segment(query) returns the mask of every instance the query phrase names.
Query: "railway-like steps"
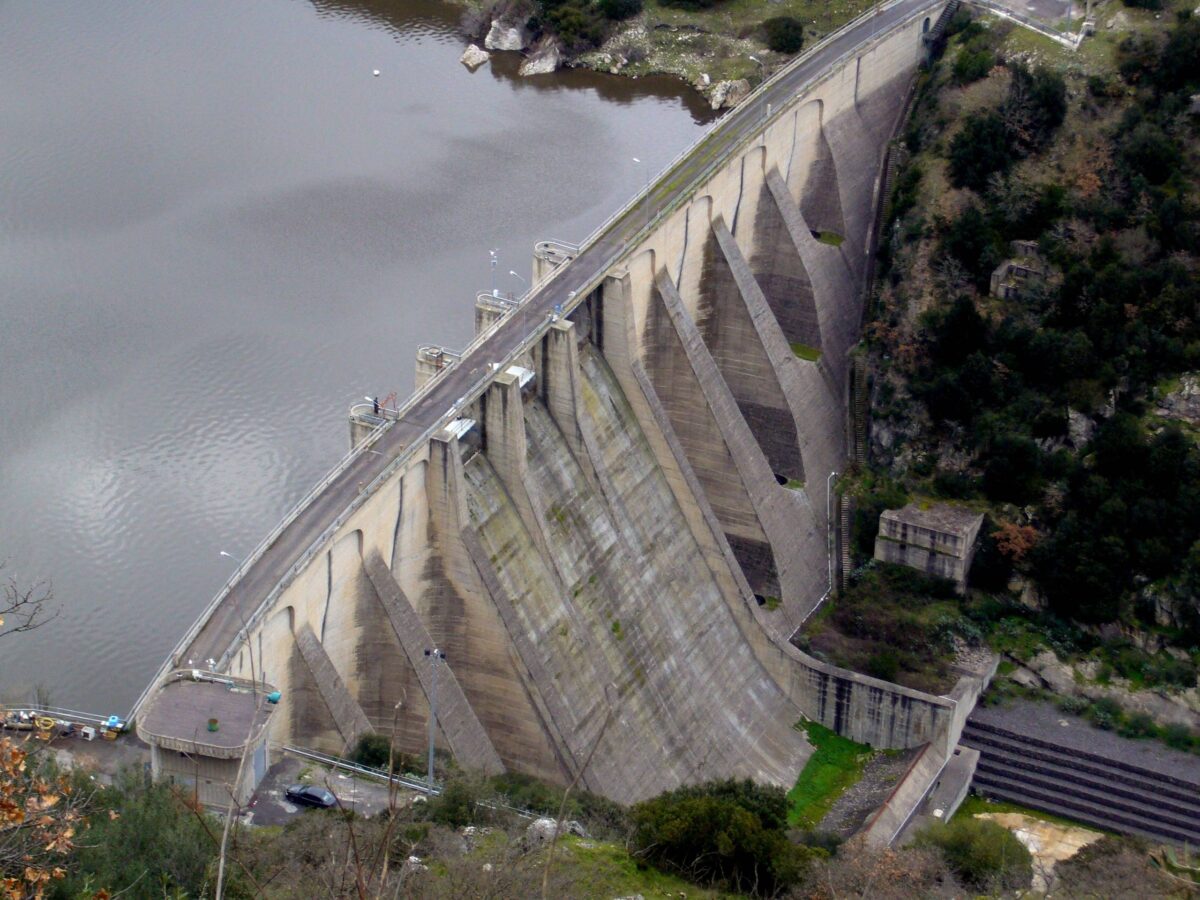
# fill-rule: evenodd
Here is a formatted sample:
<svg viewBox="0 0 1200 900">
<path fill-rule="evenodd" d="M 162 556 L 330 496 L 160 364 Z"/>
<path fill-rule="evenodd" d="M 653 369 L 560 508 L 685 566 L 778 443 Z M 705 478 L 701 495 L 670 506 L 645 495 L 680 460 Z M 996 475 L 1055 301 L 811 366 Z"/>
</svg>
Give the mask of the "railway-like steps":
<svg viewBox="0 0 1200 900">
<path fill-rule="evenodd" d="M 972 786 L 983 795 L 1055 814 L 1102 829 L 1180 843 L 1200 844 L 1200 784 L 1041 739 L 1028 737 L 996 726 L 969 720 L 960 741 L 981 753 Z"/>
</svg>

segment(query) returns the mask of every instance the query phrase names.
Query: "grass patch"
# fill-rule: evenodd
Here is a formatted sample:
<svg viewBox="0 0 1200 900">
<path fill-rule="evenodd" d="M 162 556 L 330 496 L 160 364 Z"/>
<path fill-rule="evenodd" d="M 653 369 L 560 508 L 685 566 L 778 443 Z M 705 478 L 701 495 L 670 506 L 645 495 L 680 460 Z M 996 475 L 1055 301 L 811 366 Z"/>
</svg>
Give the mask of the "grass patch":
<svg viewBox="0 0 1200 900">
<path fill-rule="evenodd" d="M 803 490 L 805 486 L 805 481 L 796 479 L 788 479 L 785 487 L 792 490 Z"/>
<path fill-rule="evenodd" d="M 839 247 L 844 241 L 844 236 L 831 231 L 822 231 L 817 234 L 817 240 L 824 244 L 835 247 Z"/>
<path fill-rule="evenodd" d="M 821 356 L 821 350 L 798 342 L 791 342 L 790 346 L 793 353 L 796 357 L 808 361 L 815 362 L 819 360 Z"/>
<path fill-rule="evenodd" d="M 1026 815 L 1032 818 L 1069 827 L 1083 828 L 1103 833 L 1108 833 L 1097 827 L 1080 823 L 1070 819 L 1013 803 L 1001 801 L 992 801 L 971 792 L 962 802 L 954 817 L 971 817 L 988 813 L 1014 813 Z"/>
<path fill-rule="evenodd" d="M 637 861 L 622 847 L 615 844 L 568 837 L 559 846 L 571 860 L 562 867 L 578 878 L 578 884 L 587 886 L 588 895 L 598 897 L 618 897 L 640 895 L 646 897 L 659 897 L 720 898 L 733 896 L 704 888 L 650 866 L 639 867 Z"/>
<path fill-rule="evenodd" d="M 796 784 L 788 794 L 789 808 L 788 820 L 790 825 L 811 829 L 816 826 L 843 792 L 861 778 L 864 766 L 873 753 L 870 747 L 839 736 L 829 729 L 815 722 L 801 722 L 796 727 L 804 729 L 815 750 L 798 777 Z"/>
</svg>

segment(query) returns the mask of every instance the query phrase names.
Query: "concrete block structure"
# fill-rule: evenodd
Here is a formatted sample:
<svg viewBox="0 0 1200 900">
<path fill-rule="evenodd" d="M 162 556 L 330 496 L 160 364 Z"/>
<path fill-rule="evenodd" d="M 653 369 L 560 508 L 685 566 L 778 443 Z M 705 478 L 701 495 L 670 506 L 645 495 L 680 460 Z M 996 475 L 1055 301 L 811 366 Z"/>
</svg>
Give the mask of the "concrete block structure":
<svg viewBox="0 0 1200 900">
<path fill-rule="evenodd" d="M 874 552 L 875 560 L 907 566 L 937 576 L 954 581 L 959 593 L 965 593 L 968 573 L 975 551 L 976 540 L 985 515 L 969 509 L 944 503 L 927 504 L 911 503 L 898 510 L 886 510 L 881 514 Z"/>
<path fill-rule="evenodd" d="M 436 699 L 435 741 L 468 769 L 519 771 L 631 803 L 686 783 L 731 776 L 791 787 L 812 751 L 794 723 L 807 716 L 852 739 L 888 749 L 929 745 L 907 791 L 920 796 L 952 749 L 987 676 L 964 678 L 948 696 L 933 696 L 831 666 L 796 649 L 789 637 L 829 592 L 829 477 L 845 465 L 848 351 L 856 344 L 883 159 L 944 4 L 923 0 L 891 0 L 799 59 L 734 112 L 642 198 L 579 247 L 544 243 L 536 249 L 534 286 L 525 299 L 478 297 L 475 341 L 459 355 L 420 355 L 422 381 L 413 397 L 379 429 L 358 410 L 360 444 L 269 537 L 181 640 L 169 661 L 214 658 L 218 672 L 245 678 L 254 662 L 286 699 L 269 724 L 271 739 L 339 753 L 367 728 L 392 734 L 404 752 L 421 752 Z M 435 679 L 425 649 L 447 653 Z M 838 247 L 813 237 L 824 231 L 844 237 Z M 797 344 L 819 349 L 816 359 L 794 353 Z M 152 691 L 134 713 L 153 713 Z"/>
<path fill-rule="evenodd" d="M 993 272 L 990 279 L 990 294 L 1001 299 L 1019 299 L 1026 294 L 1035 286 L 1045 282 L 1049 274 L 1049 270 L 1039 254 L 1036 242 L 1025 240 L 1013 240 L 1010 245 L 1011 257 L 1003 261 Z"/>
<path fill-rule="evenodd" d="M 169 782 L 193 793 L 197 801 L 209 807 L 222 809 L 246 804 L 269 767 L 268 726 L 276 706 L 266 698 L 275 690 L 269 685 L 199 670 L 186 669 L 170 672 L 136 720 L 137 735 L 150 746 L 153 779 Z"/>
</svg>

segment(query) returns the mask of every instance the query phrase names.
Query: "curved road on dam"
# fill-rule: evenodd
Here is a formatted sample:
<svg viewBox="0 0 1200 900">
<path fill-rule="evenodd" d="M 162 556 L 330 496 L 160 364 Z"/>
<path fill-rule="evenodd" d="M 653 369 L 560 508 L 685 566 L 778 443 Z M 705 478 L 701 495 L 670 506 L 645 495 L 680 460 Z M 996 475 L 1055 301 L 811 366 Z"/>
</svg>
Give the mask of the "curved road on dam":
<svg viewBox="0 0 1200 900">
<path fill-rule="evenodd" d="M 936 11 L 943 3 L 926 0 L 901 0 L 851 25 L 782 72 L 715 126 L 686 158 L 665 175 L 552 278 L 535 289 L 524 303 L 525 314 L 508 316 L 487 339 L 440 377 L 373 442 L 370 452 L 360 452 L 295 517 L 246 569 L 216 606 L 205 611 L 198 629 L 170 657 L 199 664 L 210 658 L 221 659 L 258 608 L 330 526 L 403 452 L 440 422 L 464 399 L 469 399 L 494 363 L 506 364 L 520 351 L 532 333 L 541 331 L 556 307 L 568 308 L 598 282 L 619 256 L 632 246 L 654 219 L 695 188 L 695 182 L 706 170 L 762 127 L 769 106 L 780 108 L 808 82 L 824 73 L 841 57 L 924 10 Z"/>
</svg>

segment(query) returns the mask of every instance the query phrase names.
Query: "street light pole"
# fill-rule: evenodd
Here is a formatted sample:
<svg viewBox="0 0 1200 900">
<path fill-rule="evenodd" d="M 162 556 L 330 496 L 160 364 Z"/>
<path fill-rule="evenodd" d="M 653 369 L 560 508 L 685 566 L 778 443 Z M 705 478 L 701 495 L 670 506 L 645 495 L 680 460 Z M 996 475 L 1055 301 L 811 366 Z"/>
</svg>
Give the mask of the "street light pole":
<svg viewBox="0 0 1200 900">
<path fill-rule="evenodd" d="M 434 787 L 434 750 L 437 708 L 437 682 L 438 660 L 444 661 L 446 657 L 443 651 L 435 648 L 424 650 L 425 656 L 430 658 L 431 668 L 430 707 L 428 743 L 428 780 L 429 788 L 431 795 Z"/>
<path fill-rule="evenodd" d="M 490 257 L 491 281 L 491 293 L 493 297 L 498 296 L 496 285 L 496 269 L 498 262 L 498 248 L 489 251 Z"/>
</svg>

